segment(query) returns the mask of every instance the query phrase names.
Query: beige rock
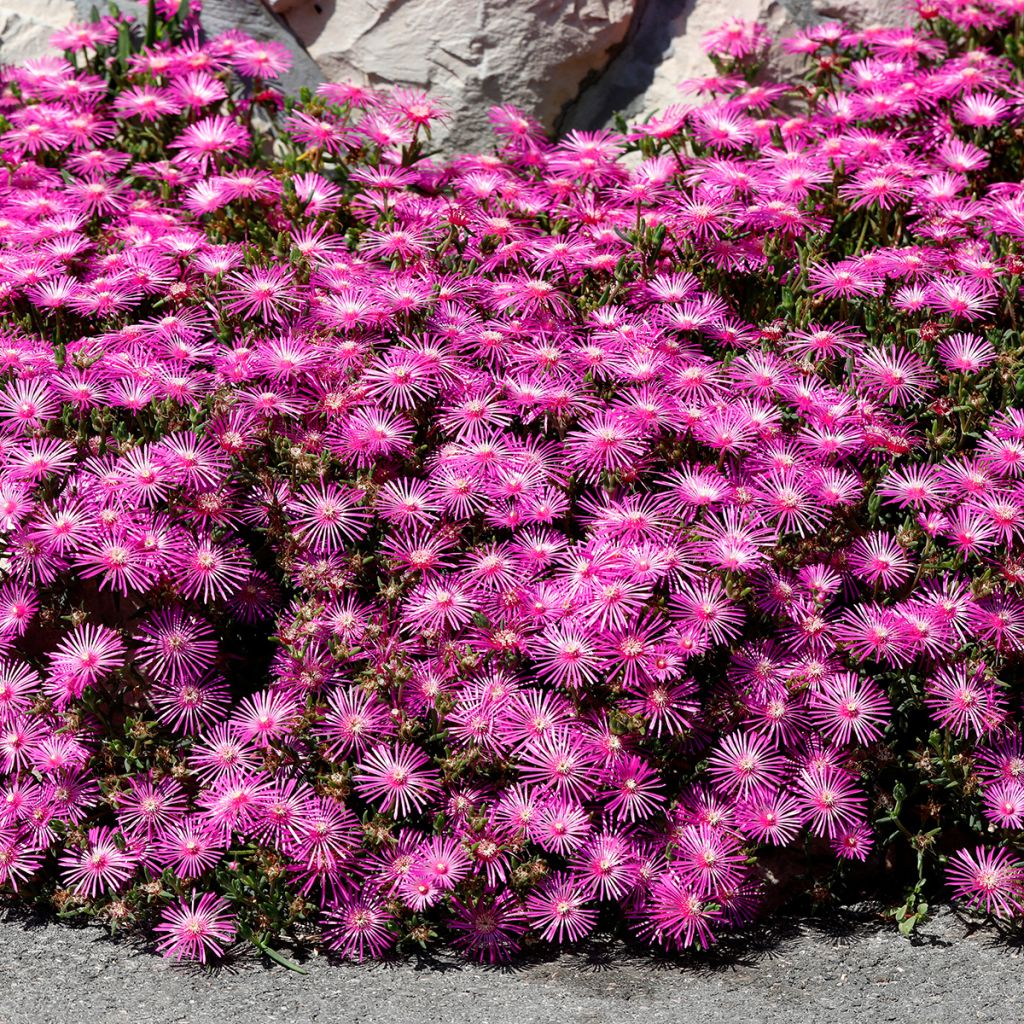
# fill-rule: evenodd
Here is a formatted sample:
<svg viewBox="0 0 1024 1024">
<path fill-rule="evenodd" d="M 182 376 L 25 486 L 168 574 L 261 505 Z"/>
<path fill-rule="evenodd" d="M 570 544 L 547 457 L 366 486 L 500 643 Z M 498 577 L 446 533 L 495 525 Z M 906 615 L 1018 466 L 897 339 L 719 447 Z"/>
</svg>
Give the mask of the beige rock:
<svg viewBox="0 0 1024 1024">
<path fill-rule="evenodd" d="M 613 51 L 624 39 L 637 0 L 317 0 L 289 11 L 284 18 L 330 80 L 349 79 L 376 86 L 399 84 L 425 88 L 451 111 L 452 118 L 444 140 L 445 150 L 489 145 L 491 139 L 486 112 L 494 104 L 515 103 L 551 128 L 567 103 L 575 98 L 588 75 L 606 66 Z"/>
<path fill-rule="evenodd" d="M 633 26 L 628 43 L 603 72 L 568 110 L 561 126 L 590 128 L 606 123 L 617 110 L 637 119 L 685 99 L 677 85 L 688 79 L 712 73 L 714 68 L 700 46 L 704 34 L 730 17 L 762 22 L 778 39 L 817 22 L 842 20 L 861 28 L 879 24 L 899 24 L 908 18 L 903 5 L 892 0 L 646 0 L 639 23 Z M 776 50 L 773 61 L 784 66 L 795 61 Z"/>
<path fill-rule="evenodd" d="M 74 0 L 0 0 L 0 63 L 13 64 L 39 57 L 48 51 L 49 39 L 53 32 L 68 25 L 75 17 L 76 9 Z"/>
</svg>

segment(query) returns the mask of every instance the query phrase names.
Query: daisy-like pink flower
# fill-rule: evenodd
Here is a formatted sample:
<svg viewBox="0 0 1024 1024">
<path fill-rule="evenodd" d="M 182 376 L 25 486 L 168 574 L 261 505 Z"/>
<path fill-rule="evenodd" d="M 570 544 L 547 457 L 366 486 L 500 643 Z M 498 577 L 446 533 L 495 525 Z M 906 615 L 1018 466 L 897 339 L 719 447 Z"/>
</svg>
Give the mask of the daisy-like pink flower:
<svg viewBox="0 0 1024 1024">
<path fill-rule="evenodd" d="M 550 789 L 556 794 L 576 799 L 587 799 L 593 790 L 597 773 L 597 754 L 586 746 L 577 735 L 566 730 L 545 734 L 525 746 L 521 756 L 520 772 L 524 780 L 539 787 Z"/>
<path fill-rule="evenodd" d="M 638 755 L 628 755 L 615 765 L 606 789 L 601 796 L 607 813 L 621 820 L 631 823 L 649 818 L 657 811 L 663 791 L 662 785 L 656 771 Z"/>
<path fill-rule="evenodd" d="M 422 810 L 430 796 L 438 790 L 436 771 L 428 768 L 429 758 L 417 748 L 402 744 L 391 747 L 378 746 L 363 756 L 357 763 L 354 784 L 357 792 L 366 799 L 378 804 L 384 812 L 392 811 L 399 816 L 404 817 Z"/>
<path fill-rule="evenodd" d="M 224 297 L 226 311 L 244 318 L 257 316 L 266 322 L 274 323 L 284 321 L 287 315 L 298 307 L 292 275 L 288 268 L 271 266 L 236 271 L 228 276 Z"/>
<path fill-rule="evenodd" d="M 334 760 L 341 760 L 350 752 L 361 753 L 370 745 L 377 745 L 395 731 L 396 723 L 390 709 L 376 696 L 355 688 L 336 689 L 329 698 L 327 710 L 316 732 L 327 741 L 329 756 Z"/>
<path fill-rule="evenodd" d="M 435 836 L 421 848 L 416 859 L 416 866 L 420 867 L 432 883 L 442 890 L 452 891 L 469 873 L 472 861 L 462 844 L 457 840 L 450 837 Z"/>
<path fill-rule="evenodd" d="M 973 853 L 966 850 L 959 851 L 952 856 L 948 865 L 946 877 L 956 899 L 964 902 L 968 907 L 999 918 L 1009 918 L 1019 914 L 1024 904 L 1024 866 L 1005 848 L 989 849 L 978 846 Z"/>
<path fill-rule="evenodd" d="M 153 929 L 160 937 L 156 946 L 163 956 L 180 961 L 184 960 L 206 963 L 209 957 L 222 957 L 235 938 L 236 930 L 235 916 L 225 898 L 209 892 L 198 894 L 193 892 L 187 900 L 181 900 L 164 910 L 161 921 Z"/>
<path fill-rule="evenodd" d="M 614 472 L 635 463 L 644 452 L 644 446 L 636 430 L 625 417 L 608 413 L 586 419 L 577 431 L 572 433 L 565 439 L 564 450 L 569 466 L 585 480 L 596 483 L 602 472 Z"/>
<path fill-rule="evenodd" d="M 590 817 L 581 805 L 569 800 L 556 797 L 547 800 L 541 805 L 529 823 L 529 836 L 544 851 L 567 857 L 580 848 L 591 830 Z"/>
<path fill-rule="evenodd" d="M 852 260 L 833 265 L 823 264 L 812 267 L 809 273 L 811 291 L 826 298 L 844 298 L 871 297 L 881 292 L 881 285 L 876 276 L 859 267 Z"/>
<path fill-rule="evenodd" d="M 101 678 L 125 664 L 125 644 L 119 633 L 105 626 L 85 624 L 77 627 L 63 639 L 50 655 L 50 671 L 54 676 L 70 679 L 78 689 L 93 685 Z"/>
<path fill-rule="evenodd" d="M 863 823 L 866 799 L 847 775 L 830 767 L 818 771 L 806 770 L 799 773 L 795 781 L 797 799 L 806 823 L 814 834 L 834 838 L 841 830 L 848 830 Z"/>
<path fill-rule="evenodd" d="M 701 897 L 695 889 L 670 871 L 653 881 L 648 899 L 638 920 L 638 931 L 643 937 L 672 949 L 680 950 L 698 944 L 705 949 L 715 942 L 712 926 L 723 918 L 722 911 L 711 901 Z"/>
<path fill-rule="evenodd" d="M 971 672 L 965 664 L 941 667 L 927 684 L 925 701 L 934 718 L 942 725 L 960 736 L 981 738 L 995 731 L 1005 720 L 1007 713 L 1007 701 L 993 682 L 986 677 L 983 664 Z"/>
<path fill-rule="evenodd" d="M 995 361 L 997 354 L 993 345 L 987 340 L 968 333 L 954 333 L 938 343 L 937 352 L 945 367 L 950 371 L 968 374 L 976 374 Z"/>
<path fill-rule="evenodd" d="M 230 690 L 222 678 L 214 674 L 202 678 L 180 679 L 176 682 L 157 682 L 147 695 L 156 712 L 158 719 L 173 730 L 194 735 L 204 728 L 212 726 L 226 713 L 230 706 Z"/>
<path fill-rule="evenodd" d="M 465 587 L 453 576 L 444 576 L 422 585 L 411 595 L 406 612 L 409 622 L 423 628 L 453 630 L 465 625 L 472 617 L 473 603 Z"/>
<path fill-rule="evenodd" d="M 874 845 L 874 840 L 871 828 L 866 825 L 861 825 L 840 831 L 830 839 L 830 844 L 837 857 L 847 860 L 865 861 L 870 853 Z"/>
<path fill-rule="evenodd" d="M 894 346 L 890 348 L 869 349 L 863 352 L 858 359 L 858 381 L 867 393 L 895 405 L 907 405 L 919 401 L 934 385 L 934 375 L 920 357 L 907 350 Z"/>
<path fill-rule="evenodd" d="M 592 887 L 599 899 L 620 899 L 635 885 L 636 871 L 633 842 L 622 833 L 609 830 L 604 830 L 589 839 L 572 860 L 572 869 L 576 876 Z"/>
<path fill-rule="evenodd" d="M 755 505 L 765 518 L 783 531 L 792 531 L 801 536 L 816 532 L 826 520 L 826 512 L 814 495 L 807 478 L 788 469 L 775 469 L 756 482 Z"/>
<path fill-rule="evenodd" d="M 190 815 L 178 822 L 167 824 L 158 831 L 151 849 L 146 853 L 146 859 L 160 870 L 171 869 L 176 876 L 186 880 L 194 879 L 216 866 L 227 848 L 224 836 L 200 815 Z"/>
<path fill-rule="evenodd" d="M 303 541 L 319 552 L 336 550 L 346 542 L 359 541 L 369 528 L 368 513 L 358 505 L 363 494 L 353 488 L 343 488 L 333 483 L 321 480 L 315 484 L 307 484 L 289 504 L 289 509 Z"/>
<path fill-rule="evenodd" d="M 292 57 L 286 46 L 272 40 L 261 41 L 250 39 L 237 47 L 231 57 L 231 63 L 240 74 L 257 79 L 274 79 L 284 74 L 292 66 Z"/>
<path fill-rule="evenodd" d="M 344 897 L 328 909 L 324 916 L 324 937 L 329 948 L 343 958 L 361 962 L 367 959 L 379 957 L 394 944 L 396 936 L 392 929 L 393 917 L 380 897 L 366 893 L 348 897 Z"/>
<path fill-rule="evenodd" d="M 774 794 L 765 792 L 756 794 L 754 799 L 741 803 L 737 818 L 737 825 L 741 833 L 759 842 L 769 842 L 778 846 L 785 846 L 797 835 L 802 825 L 802 819 L 799 808 L 794 798 L 784 793 Z"/>
<path fill-rule="evenodd" d="M 65 884 L 72 887 L 77 892 L 89 898 L 116 891 L 131 878 L 137 867 L 137 858 L 125 848 L 123 838 L 114 830 L 105 827 L 89 829 L 85 847 L 79 851 L 67 851 L 61 859 L 62 875 Z"/>
<path fill-rule="evenodd" d="M 730 889 L 742 880 L 745 859 L 737 840 L 724 831 L 705 824 L 698 826 L 685 826 L 678 834 L 672 865 L 674 870 L 683 881 L 693 886 L 698 894 L 708 897 L 720 889 Z"/>
<path fill-rule="evenodd" d="M 1016 780 L 1004 780 L 988 786 L 984 789 L 983 804 L 985 814 L 988 819 L 1001 828 L 1019 829 L 1024 826 L 1024 783 Z"/>
<path fill-rule="evenodd" d="M 467 955 L 481 962 L 495 963 L 507 963 L 520 948 L 520 940 L 527 930 L 523 909 L 511 891 L 486 892 L 476 899 L 469 898 L 466 902 L 452 901 L 454 916 L 449 926 L 457 933 L 452 943 Z"/>
<path fill-rule="evenodd" d="M 171 148 L 179 150 L 182 158 L 192 161 L 204 172 L 224 157 L 247 152 L 251 141 L 246 130 L 230 118 L 220 115 L 214 115 L 203 118 L 189 126 L 179 137 L 170 143 Z"/>
<path fill-rule="evenodd" d="M 708 760 L 709 770 L 717 785 L 726 793 L 733 794 L 742 799 L 780 787 L 786 772 L 785 759 L 775 751 L 774 746 L 767 737 L 751 733 L 735 732 L 722 739 Z"/>
<path fill-rule="evenodd" d="M 526 916 L 530 924 L 546 941 L 577 942 L 591 932 L 597 920 L 597 911 L 591 907 L 592 893 L 583 883 L 562 871 L 551 875 L 543 884 L 528 895 L 525 908 Z"/>
<path fill-rule="evenodd" d="M 169 683 L 194 681 L 212 666 L 218 649 L 214 632 L 206 622 L 178 607 L 156 611 L 137 631 L 135 639 L 139 646 L 134 657 L 142 667 L 158 679 Z"/>
<path fill-rule="evenodd" d="M 879 738 L 892 709 L 888 700 L 876 683 L 850 672 L 843 672 L 830 677 L 811 698 L 810 713 L 815 723 L 829 739 L 842 744 L 855 740 L 860 743 L 867 743 Z"/>
<path fill-rule="evenodd" d="M 729 17 L 720 25 L 704 34 L 702 38 L 701 45 L 705 52 L 712 55 L 741 58 L 764 51 L 771 43 L 771 37 L 763 25 L 736 17 Z"/>
<path fill-rule="evenodd" d="M 273 690 L 264 690 L 245 699 L 232 716 L 231 722 L 242 741 L 252 742 L 261 747 L 286 738 L 295 725 L 300 715 L 300 708 L 297 700 L 293 695 Z"/>
<path fill-rule="evenodd" d="M 359 820 L 351 810 L 332 797 L 308 797 L 304 805 L 287 827 L 278 830 L 292 862 L 291 868 L 301 885 L 301 892 L 306 894 L 317 884 L 325 898 L 337 898 L 351 887 L 349 881 L 353 871 L 355 855 L 361 838 Z M 259 798 L 260 810 L 264 813 L 270 799 L 280 805 L 281 790 L 274 791 L 267 789 Z"/>
<path fill-rule="evenodd" d="M 173 552 L 173 571 L 176 584 L 184 596 L 208 601 L 229 598 L 238 591 L 248 572 L 248 560 L 240 545 L 215 541 L 209 535 L 183 536 Z"/>
<path fill-rule="evenodd" d="M 996 299 L 993 290 L 981 281 L 971 278 L 960 278 L 944 276 L 933 281 L 929 286 L 927 292 L 927 299 L 932 308 L 941 313 L 946 313 L 955 318 L 971 321 L 977 320 L 992 314 Z"/>
<path fill-rule="evenodd" d="M 856 540 L 849 551 L 849 566 L 854 575 L 872 585 L 894 588 L 907 580 L 913 570 L 913 564 L 903 549 L 892 535 L 880 532 L 874 532 Z"/>
</svg>

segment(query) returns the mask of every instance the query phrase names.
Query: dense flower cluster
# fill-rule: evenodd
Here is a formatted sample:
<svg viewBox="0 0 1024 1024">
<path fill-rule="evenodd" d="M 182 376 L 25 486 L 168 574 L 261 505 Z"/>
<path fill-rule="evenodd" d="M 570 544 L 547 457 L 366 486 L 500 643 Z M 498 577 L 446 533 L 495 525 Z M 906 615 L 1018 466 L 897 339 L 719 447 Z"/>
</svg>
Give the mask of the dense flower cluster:
<svg viewBox="0 0 1024 1024">
<path fill-rule="evenodd" d="M 515 108 L 493 110 L 498 151 L 438 163 L 422 154 L 442 111 L 425 95 L 330 84 L 297 103 L 268 86 L 288 66 L 285 52 L 234 33 L 202 40 L 191 12 L 164 1 L 146 26 L 118 16 L 58 33 L 58 55 L 6 70 L 0 106 L 0 567 L 0 881 L 7 888 L 113 924 L 150 926 L 167 955 L 205 960 L 244 936 L 262 947 L 319 937 L 340 955 L 359 959 L 438 936 L 474 957 L 499 962 L 530 941 L 569 942 L 618 923 L 660 947 L 703 946 L 757 914 L 772 847 L 822 900 L 861 862 L 911 867 L 910 894 L 897 916 L 912 923 L 936 876 L 991 914 L 1016 916 L 1024 904 L 1024 743 L 1018 730 L 1024 641 L 1024 349 L 1016 320 L 1024 209 L 1019 0 L 921 3 L 918 27 L 859 32 L 828 22 L 782 43 L 809 63 L 805 76 L 777 84 L 754 75 L 769 41 L 762 27 L 732 20 L 706 40 L 720 74 L 688 84 L 695 98 L 621 131 L 573 132 L 555 144 Z"/>
</svg>

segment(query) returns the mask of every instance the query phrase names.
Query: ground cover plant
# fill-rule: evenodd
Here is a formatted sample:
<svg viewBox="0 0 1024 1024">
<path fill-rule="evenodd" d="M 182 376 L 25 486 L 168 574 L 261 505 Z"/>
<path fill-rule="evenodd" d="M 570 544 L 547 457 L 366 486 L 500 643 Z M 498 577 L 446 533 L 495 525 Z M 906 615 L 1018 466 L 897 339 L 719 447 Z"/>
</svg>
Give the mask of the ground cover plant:
<svg viewBox="0 0 1024 1024">
<path fill-rule="evenodd" d="M 1024 915 L 1024 741 L 1020 736 L 1024 626 L 1024 349 L 1018 323 L 1024 218 L 1021 0 L 920 3 L 915 27 L 861 31 L 828 22 L 781 42 L 801 70 L 766 76 L 766 31 L 734 20 L 705 39 L 718 71 L 644 123 L 550 140 L 515 108 L 494 109 L 495 151 L 441 161 L 430 156 L 431 130 L 445 115 L 429 96 L 330 83 L 297 100 L 274 89 L 288 54 L 235 33 L 202 38 L 195 5 L 164 1 L 58 32 L 54 55 L 4 70 L 0 112 L 0 883 L 19 898 L 150 934 L 169 957 L 206 960 L 245 940 L 283 961 L 282 949 L 318 944 L 355 960 L 440 943 L 493 963 L 535 944 L 575 942 L 600 927 L 667 949 L 706 946 L 778 902 L 780 876 L 824 903 L 888 876 L 898 893 L 890 914 L 910 931 L 939 892 L 1004 920 Z"/>
</svg>

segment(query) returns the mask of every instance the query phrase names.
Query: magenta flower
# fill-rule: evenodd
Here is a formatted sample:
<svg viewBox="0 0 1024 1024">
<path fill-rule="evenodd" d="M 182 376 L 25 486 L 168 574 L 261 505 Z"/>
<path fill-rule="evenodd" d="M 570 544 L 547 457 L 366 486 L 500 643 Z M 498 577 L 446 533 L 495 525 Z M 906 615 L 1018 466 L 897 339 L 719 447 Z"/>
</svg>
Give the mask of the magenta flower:
<svg viewBox="0 0 1024 1024">
<path fill-rule="evenodd" d="M 365 755 L 357 765 L 355 781 L 356 790 L 365 798 L 378 803 L 383 811 L 393 811 L 398 815 L 404 817 L 422 809 L 430 795 L 437 790 L 437 773 L 425 767 L 430 761 L 420 750 L 407 745 L 397 745 L 392 748 L 378 746 Z"/>
<path fill-rule="evenodd" d="M 654 881 L 638 927 L 641 935 L 664 946 L 678 950 L 698 944 L 705 949 L 716 940 L 711 928 L 722 916 L 722 912 L 672 873 L 668 873 Z"/>
<path fill-rule="evenodd" d="M 61 859 L 64 883 L 74 888 L 76 892 L 90 898 L 116 891 L 130 879 L 136 870 L 137 859 L 126 847 L 122 837 L 110 828 L 89 829 L 87 843 L 83 849 L 77 852 L 68 852 Z"/>
<path fill-rule="evenodd" d="M 867 743 L 879 738 L 892 709 L 888 700 L 873 681 L 862 679 L 853 673 L 841 673 L 826 681 L 819 692 L 813 695 L 810 705 L 811 717 L 828 738 L 844 744 L 855 740 L 860 743 Z"/>
<path fill-rule="evenodd" d="M 249 136 L 245 129 L 227 117 L 221 116 L 208 116 L 189 126 L 177 139 L 170 143 L 171 148 L 178 149 L 184 158 L 195 161 L 198 167 L 205 172 L 221 158 L 231 155 L 243 153 L 249 148 Z"/>
<path fill-rule="evenodd" d="M 194 891 L 187 901 L 183 900 L 165 910 L 161 922 L 153 929 L 160 937 L 156 946 L 165 957 L 206 963 L 210 956 L 221 957 L 235 938 L 236 932 L 235 920 L 229 904 L 224 898 L 208 892 L 197 895 Z"/>
<path fill-rule="evenodd" d="M 525 911 L 528 921 L 546 941 L 576 942 L 590 933 L 596 922 L 597 916 L 596 911 L 588 906 L 592 898 L 591 892 L 585 885 L 564 873 L 555 873 L 538 889 L 531 892 L 527 898 Z"/>
<path fill-rule="evenodd" d="M 124 664 L 125 645 L 119 634 L 104 626 L 84 625 L 78 627 L 57 646 L 51 656 L 51 672 L 56 676 L 71 680 L 76 688 L 93 685 L 100 679 Z"/>
<path fill-rule="evenodd" d="M 176 582 L 184 596 L 209 601 L 214 598 L 225 599 L 235 594 L 246 576 L 247 559 L 238 545 L 219 543 L 204 535 L 196 536 L 183 536 L 174 558 L 174 573 Z"/>
<path fill-rule="evenodd" d="M 1005 849 L 987 849 L 979 846 L 973 853 L 962 850 L 953 855 L 947 868 L 947 879 L 956 899 L 961 900 L 969 907 L 1000 918 L 1008 918 L 1019 912 L 1024 898 L 1024 867 Z"/>
<path fill-rule="evenodd" d="M 948 847 L 952 793 L 962 827 L 988 825 L 998 844 L 951 859 L 950 881 L 971 906 L 1024 918 L 1015 854 L 1024 820 L 1018 665 L 1024 642 L 1024 431 L 1014 299 L 1024 271 L 1018 52 L 1009 43 L 1016 1 L 978 6 L 938 0 L 919 25 L 857 31 L 835 20 L 807 28 L 781 45 L 807 63 L 808 91 L 762 67 L 770 39 L 762 26 L 732 18 L 705 38 L 715 72 L 685 84 L 692 97 L 627 130 L 574 131 L 552 141 L 532 118 L 508 105 L 494 109 L 495 151 L 439 158 L 431 138 L 447 114 L 421 90 L 325 83 L 310 103 L 277 91 L 289 54 L 234 30 L 206 40 L 176 0 L 158 0 L 155 46 L 137 32 L 122 62 L 91 58 L 118 49 L 118 18 L 62 29 L 51 57 L 3 70 L 0 200 L 0 887 L 76 893 L 88 914 L 146 923 L 132 882 L 170 874 L 206 889 L 167 911 L 157 934 L 170 956 L 221 955 L 236 930 L 224 894 L 252 881 L 251 922 L 281 922 L 281 906 L 342 957 L 364 960 L 436 934 L 478 960 L 502 963 L 530 941 L 576 941 L 601 921 L 627 920 L 643 940 L 678 951 L 750 922 L 763 901 L 761 857 L 869 861 L 882 838 L 874 811 L 903 783 L 903 815 L 938 829 L 922 868 Z M 929 717 L 941 735 L 921 754 Z"/>
<path fill-rule="evenodd" d="M 742 799 L 759 792 L 776 788 L 780 785 L 785 773 L 785 759 L 774 752 L 774 747 L 767 738 L 754 734 L 733 733 L 724 739 L 709 759 L 709 772 L 724 792 L 735 795 Z"/>
<path fill-rule="evenodd" d="M 212 666 L 218 648 L 214 631 L 203 621 L 179 608 L 159 610 L 139 628 L 134 638 L 141 644 L 135 658 L 144 668 L 158 679 L 169 683 L 194 681 Z"/>
<path fill-rule="evenodd" d="M 854 828 L 863 822 L 866 799 L 849 777 L 838 770 L 830 767 L 819 770 L 805 770 L 798 775 L 795 781 L 798 802 L 806 823 L 813 833 L 834 839 L 838 833 Z"/>
<path fill-rule="evenodd" d="M 359 895 L 339 902 L 329 909 L 324 918 L 327 925 L 323 932 L 329 948 L 344 958 L 360 962 L 366 959 L 379 957 L 394 943 L 395 937 L 390 927 L 393 918 L 386 908 L 384 902 L 375 896 Z"/>
<path fill-rule="evenodd" d="M 506 891 L 494 894 L 486 893 L 474 901 L 470 899 L 465 903 L 453 902 L 455 914 L 450 925 L 457 933 L 452 944 L 476 960 L 493 964 L 508 962 L 520 947 L 520 940 L 527 930 L 522 907 L 511 893 Z"/>
<path fill-rule="evenodd" d="M 1007 711 L 1005 700 L 994 684 L 985 677 L 983 665 L 971 673 L 964 664 L 941 668 L 928 684 L 926 702 L 932 714 L 940 724 L 960 735 L 982 737 L 999 727 L 1005 719 Z"/>
</svg>

